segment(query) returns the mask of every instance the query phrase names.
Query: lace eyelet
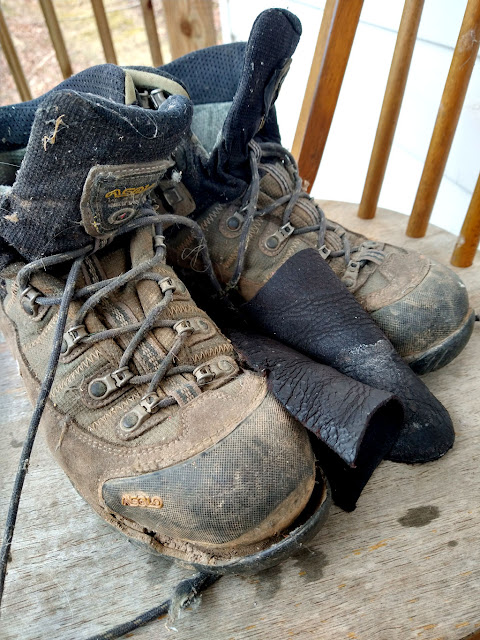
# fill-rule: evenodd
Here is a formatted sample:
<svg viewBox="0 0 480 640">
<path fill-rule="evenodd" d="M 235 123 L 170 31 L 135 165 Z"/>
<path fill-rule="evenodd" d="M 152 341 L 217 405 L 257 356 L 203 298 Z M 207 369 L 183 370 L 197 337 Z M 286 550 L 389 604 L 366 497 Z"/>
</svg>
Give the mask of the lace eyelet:
<svg viewBox="0 0 480 640">
<path fill-rule="evenodd" d="M 212 370 L 209 364 L 205 364 L 198 367 L 192 372 L 196 379 L 198 385 L 202 386 L 209 383 L 209 382 L 213 381 L 216 375 Z"/>
<path fill-rule="evenodd" d="M 39 312 L 39 304 L 35 302 L 38 296 L 42 295 L 40 291 L 29 285 L 20 295 L 20 304 L 22 308 L 26 314 L 32 317 L 36 317 Z"/>
<path fill-rule="evenodd" d="M 63 340 L 61 348 L 61 356 L 68 356 L 75 347 L 81 340 L 89 335 L 86 329 L 85 325 L 81 324 L 70 328 L 64 333 Z"/>
<path fill-rule="evenodd" d="M 192 333 L 195 331 L 195 327 L 192 324 L 190 320 L 186 319 L 176 322 L 173 326 L 173 330 L 177 332 L 178 335 L 181 335 L 185 333 Z"/>
<path fill-rule="evenodd" d="M 170 290 L 174 293 L 177 287 L 173 279 L 171 277 L 167 277 L 159 281 L 159 286 L 163 294 Z"/>
<path fill-rule="evenodd" d="M 88 393 L 90 397 L 96 400 L 103 400 L 116 391 L 127 385 L 133 374 L 128 367 L 122 367 L 100 378 L 96 378 L 89 383 L 88 388 Z"/>
<path fill-rule="evenodd" d="M 142 397 L 139 403 L 132 408 L 129 412 L 124 415 L 119 424 L 121 430 L 124 431 L 129 432 L 142 426 L 149 417 L 158 411 L 161 400 L 160 396 L 155 392 L 150 392 Z"/>
<path fill-rule="evenodd" d="M 319 253 L 322 258 L 322 259 L 326 260 L 330 255 L 331 254 L 331 250 L 324 244 L 318 250 Z"/>
<path fill-rule="evenodd" d="M 244 221 L 244 218 L 241 213 L 237 211 L 230 217 L 226 221 L 226 227 L 231 231 L 239 231 L 243 225 Z"/>
<path fill-rule="evenodd" d="M 197 384 L 201 387 L 219 379 L 234 375 L 237 370 L 238 372 L 238 367 L 232 358 L 219 356 L 219 357 L 213 359 L 204 364 L 195 368 L 192 373 L 196 379 Z"/>
<path fill-rule="evenodd" d="M 284 225 L 280 227 L 277 231 L 266 239 L 265 244 L 266 248 L 270 250 L 276 249 L 292 235 L 296 228 L 289 222 Z"/>
</svg>

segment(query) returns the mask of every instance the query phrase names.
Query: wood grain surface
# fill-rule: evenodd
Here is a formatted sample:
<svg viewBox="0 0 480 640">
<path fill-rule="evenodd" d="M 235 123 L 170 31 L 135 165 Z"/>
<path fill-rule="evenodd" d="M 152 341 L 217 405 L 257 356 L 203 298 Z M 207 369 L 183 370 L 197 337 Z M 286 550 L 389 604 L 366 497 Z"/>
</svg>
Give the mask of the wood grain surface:
<svg viewBox="0 0 480 640">
<path fill-rule="evenodd" d="M 217 36 L 214 23 L 213 6 L 211 0 L 162 0 L 163 9 L 169 40 L 172 59 L 177 58 L 197 49 L 208 47 L 217 44 Z"/>
<path fill-rule="evenodd" d="M 178 633 L 167 629 L 162 618 L 130 635 L 134 639 L 219 640 L 289 640 L 293 638 L 323 640 L 459 640 L 480 629 L 480 390 L 478 370 L 480 359 L 480 328 L 478 322 L 468 348 L 449 366 L 423 379 L 450 411 L 458 434 L 454 449 L 440 460 L 430 464 L 409 466 L 385 462 L 378 468 L 352 514 L 333 508 L 329 519 L 309 548 L 277 567 L 249 577 L 226 576 L 204 593 L 200 606 L 187 612 L 175 623 Z M 98 518 L 76 493 L 61 470 L 55 465 L 40 435 L 35 446 L 25 486 L 9 567 L 0 628 L 1 640 L 81 640 L 131 618 L 167 598 L 176 583 L 190 572 L 139 550 Z M 0 418 L 0 522 L 3 526 L 16 466 L 31 411 L 15 364 L 4 344 L 0 344 Z M 433 227 L 427 237 L 417 241 L 405 236 L 406 217 L 380 209 L 374 222 L 356 218 L 357 205 L 324 204 L 331 218 L 374 237 L 422 251 L 447 264 L 455 238 Z M 473 306 L 480 308 L 480 281 L 478 265 L 459 271 L 469 289 Z"/>
</svg>

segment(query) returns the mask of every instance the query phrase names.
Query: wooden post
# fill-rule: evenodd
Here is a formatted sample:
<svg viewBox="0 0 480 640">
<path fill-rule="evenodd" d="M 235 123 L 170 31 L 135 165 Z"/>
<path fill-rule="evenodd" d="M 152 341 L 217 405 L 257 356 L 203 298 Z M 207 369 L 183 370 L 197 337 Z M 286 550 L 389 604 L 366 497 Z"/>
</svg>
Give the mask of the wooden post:
<svg viewBox="0 0 480 640">
<path fill-rule="evenodd" d="M 63 37 L 53 4 L 51 0 L 39 0 L 41 7 L 55 51 L 60 68 L 65 79 L 72 75 L 73 73 Z"/>
<path fill-rule="evenodd" d="M 164 13 L 166 22 L 172 59 L 176 58 L 197 49 L 211 46 L 216 44 L 216 34 L 213 17 L 213 8 L 211 0 L 163 0 Z"/>
<path fill-rule="evenodd" d="M 337 102 L 364 0 L 328 0 L 320 29 L 324 31 L 326 35 L 319 35 L 319 40 L 325 43 L 323 50 L 315 53 L 321 56 L 320 70 L 315 81 L 314 95 L 298 159 L 300 174 L 309 184 L 309 192 L 313 185 L 324 150 Z"/>
<path fill-rule="evenodd" d="M 292 147 L 292 154 L 298 162 L 298 160 L 301 148 L 304 138 L 309 116 L 311 110 L 318 78 L 319 77 L 322 64 L 327 43 L 336 3 L 328 0 L 325 7 L 318 35 L 306 89 Z"/>
<path fill-rule="evenodd" d="M 407 235 L 411 237 L 424 237 L 438 191 L 462 108 L 465 96 L 478 51 L 480 38 L 480 0 L 469 0 L 467 6 L 450 67 L 422 175 L 407 229 Z"/>
<path fill-rule="evenodd" d="M 12 39 L 10 34 L 0 5 L 0 44 L 13 77 L 22 102 L 23 101 L 31 100 L 32 98 L 29 86 L 25 76 Z"/>
<path fill-rule="evenodd" d="M 359 218 L 370 219 L 374 217 L 390 153 L 401 106 L 424 3 L 424 0 L 406 0 L 399 29 L 381 112 L 362 197 L 358 212 Z"/>
<path fill-rule="evenodd" d="M 157 67 L 162 65 L 163 61 L 154 12 L 152 2 L 152 0 L 141 0 L 141 6 L 148 40 L 150 49 L 153 66 Z"/>
<path fill-rule="evenodd" d="M 103 0 L 91 0 L 92 7 L 100 38 L 105 57 L 106 62 L 114 64 L 117 64 L 117 59 L 108 22 L 104 6 Z"/>
<path fill-rule="evenodd" d="M 468 267 L 472 265 L 480 240 L 480 176 L 479 176 L 461 231 L 451 258 L 451 264 L 458 267 Z"/>
</svg>

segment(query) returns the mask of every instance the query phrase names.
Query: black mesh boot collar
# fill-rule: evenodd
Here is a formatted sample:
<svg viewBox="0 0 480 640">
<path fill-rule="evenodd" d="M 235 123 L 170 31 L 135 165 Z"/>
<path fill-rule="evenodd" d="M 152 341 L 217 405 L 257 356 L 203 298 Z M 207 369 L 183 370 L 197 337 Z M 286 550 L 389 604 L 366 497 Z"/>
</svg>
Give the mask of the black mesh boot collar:
<svg viewBox="0 0 480 640">
<path fill-rule="evenodd" d="M 133 105 L 120 104 L 91 94 L 62 90 L 49 94 L 37 109 L 26 152 L 12 189 L 6 191 L 1 202 L 0 237 L 27 260 L 89 245 L 94 237 L 105 241 L 115 233 L 116 228 L 135 217 L 140 206 L 159 181 L 170 164 L 170 156 L 190 126 L 192 108 L 188 99 L 182 96 L 171 96 L 156 110 L 149 110 Z"/>
</svg>

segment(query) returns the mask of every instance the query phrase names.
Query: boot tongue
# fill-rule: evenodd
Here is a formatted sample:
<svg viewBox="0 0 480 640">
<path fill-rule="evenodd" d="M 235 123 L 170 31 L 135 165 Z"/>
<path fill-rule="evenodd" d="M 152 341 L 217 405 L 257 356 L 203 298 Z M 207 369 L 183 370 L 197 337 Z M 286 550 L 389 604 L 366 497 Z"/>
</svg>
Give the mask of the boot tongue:
<svg viewBox="0 0 480 640">
<path fill-rule="evenodd" d="M 261 13 L 254 23 L 245 52 L 243 69 L 233 103 L 224 123 L 220 142 L 214 150 L 211 157 L 212 169 L 221 174 L 227 174 L 241 179 L 248 175 L 249 170 L 248 159 L 248 144 L 259 132 L 264 125 L 290 64 L 290 58 L 295 50 L 301 34 L 301 25 L 297 17 L 288 11 L 280 9 L 270 9 Z"/>
<path fill-rule="evenodd" d="M 36 112 L 25 155 L 13 186 L 1 199 L 0 236 L 25 259 L 29 260 L 89 245 L 96 239 L 106 241 L 127 222 L 138 214 L 142 204 L 171 164 L 170 155 L 190 126 L 191 106 L 185 96 L 170 96 L 156 111 L 117 103 L 94 95 L 62 90 L 47 95 Z"/>
</svg>

